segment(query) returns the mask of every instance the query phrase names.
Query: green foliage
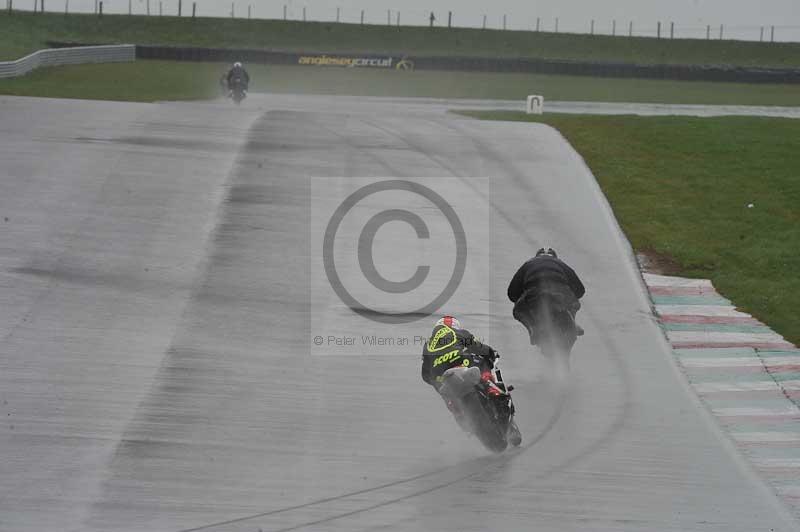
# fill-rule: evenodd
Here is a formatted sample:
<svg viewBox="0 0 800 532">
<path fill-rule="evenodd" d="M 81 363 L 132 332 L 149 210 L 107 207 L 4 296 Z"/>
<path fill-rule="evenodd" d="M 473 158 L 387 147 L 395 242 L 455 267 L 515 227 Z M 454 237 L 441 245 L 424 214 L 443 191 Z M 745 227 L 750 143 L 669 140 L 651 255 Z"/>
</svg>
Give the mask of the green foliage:
<svg viewBox="0 0 800 532">
<path fill-rule="evenodd" d="M 109 15 L 99 17 L 92 15 L 37 14 L 17 12 L 9 16 L 3 9 L 0 13 L 0 59 L 12 59 L 44 47 L 47 40 L 98 43 L 152 44 L 236 48 L 267 48 L 329 52 L 358 51 L 402 53 L 421 55 L 452 55 L 494 57 L 528 57 L 598 61 L 616 61 L 646 64 L 718 64 L 760 66 L 800 66 L 800 44 L 732 41 L 679 40 L 618 37 L 523 31 L 505 31 L 455 28 L 451 29 L 403 26 L 367 25 L 269 20 Z"/>
<path fill-rule="evenodd" d="M 546 115 L 537 118 L 519 113 L 469 112 L 470 116 L 491 119 L 544 122 L 558 129 L 585 159 L 599 181 L 630 241 L 636 250 L 652 250 L 673 258 L 680 266 L 682 276 L 710 278 L 721 292 L 746 311 L 766 322 L 795 344 L 800 344 L 800 174 L 800 120 L 740 117 L 714 118 Z"/>
</svg>

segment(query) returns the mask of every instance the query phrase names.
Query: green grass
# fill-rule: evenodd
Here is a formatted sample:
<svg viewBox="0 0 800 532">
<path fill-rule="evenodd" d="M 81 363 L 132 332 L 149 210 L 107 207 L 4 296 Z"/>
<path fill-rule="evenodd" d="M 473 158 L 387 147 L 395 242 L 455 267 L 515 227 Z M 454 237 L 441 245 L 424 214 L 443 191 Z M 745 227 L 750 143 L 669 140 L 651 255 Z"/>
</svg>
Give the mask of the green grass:
<svg viewBox="0 0 800 532">
<path fill-rule="evenodd" d="M 681 275 L 711 279 L 719 291 L 741 308 L 759 318 L 795 344 L 800 345 L 800 159 L 800 120 L 744 117 L 713 118 L 550 115 L 535 117 L 519 113 L 491 112 L 464 112 L 476 118 L 544 122 L 559 130 L 587 162 L 600 183 L 630 241 L 637 251 L 654 251 L 675 260 Z"/>
<path fill-rule="evenodd" d="M 726 64 L 730 65 L 792 67 L 800 66 L 800 43 L 764 43 L 737 41 L 676 40 L 490 30 L 387 26 L 267 20 L 159 17 L 108 15 L 101 18 L 93 15 L 37 14 L 0 12 L 0 59 L 13 59 L 44 47 L 47 40 L 101 43 L 117 43 L 260 48 L 333 52 L 350 51 L 403 53 L 411 55 L 452 55 L 494 57 L 530 57 L 598 61 L 616 61 L 646 64 Z"/>
<path fill-rule="evenodd" d="M 192 100 L 212 98 L 219 94 L 218 81 L 222 71 L 222 65 L 184 63 L 180 62 L 137 61 L 132 63 L 89 64 L 39 69 L 23 77 L 0 80 L 0 94 L 29 96 L 148 102 L 170 100 Z"/>
<path fill-rule="evenodd" d="M 547 100 L 655 102 L 659 103 L 769 105 L 800 106 L 800 85 L 752 85 L 748 84 L 593 78 L 520 74 L 419 71 L 415 72 L 369 69 L 350 69 L 334 67 L 310 67 L 250 65 L 253 91 L 307 94 L 342 94 L 372 96 L 402 96 L 460 98 L 484 98 L 522 100 L 530 93 L 543 94 Z M 217 81 L 227 64 L 152 61 L 138 61 L 133 63 L 82 65 L 42 69 L 20 78 L 0 80 L 0 94 L 140 101 L 203 99 L 218 94 Z"/>
</svg>

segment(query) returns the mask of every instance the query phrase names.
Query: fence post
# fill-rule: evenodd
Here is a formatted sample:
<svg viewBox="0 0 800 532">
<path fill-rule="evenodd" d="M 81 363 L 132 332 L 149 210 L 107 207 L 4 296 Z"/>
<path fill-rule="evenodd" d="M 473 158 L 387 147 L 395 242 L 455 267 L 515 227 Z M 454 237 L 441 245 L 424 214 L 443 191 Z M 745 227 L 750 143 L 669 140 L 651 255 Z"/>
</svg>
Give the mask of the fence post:
<svg viewBox="0 0 800 532">
<path fill-rule="evenodd" d="M 661 37 L 661 24 L 660 20 L 657 24 L 657 38 L 660 39 Z"/>
<path fill-rule="evenodd" d="M 178 17 L 181 17 L 182 15 L 182 0 L 178 0 Z"/>
<path fill-rule="evenodd" d="M 33 13 L 37 13 L 37 0 L 34 0 Z"/>
<path fill-rule="evenodd" d="M 397 18 L 396 16 L 397 24 L 398 29 L 400 26 L 400 12 L 398 9 L 397 14 Z"/>
<path fill-rule="evenodd" d="M 764 32 L 764 28 L 762 25 L 760 28 L 760 35 L 759 42 L 763 42 Z"/>
<path fill-rule="evenodd" d="M 13 0 L 8 0 L 8 12 L 11 13 L 13 12 Z"/>
<path fill-rule="evenodd" d="M 103 1 L 101 0 L 99 3 L 99 17 L 102 17 L 103 15 Z"/>
<path fill-rule="evenodd" d="M 163 14 L 163 2 L 160 0 L 159 1 L 159 16 L 160 18 Z"/>
<path fill-rule="evenodd" d="M 360 24 L 363 25 L 364 23 L 364 11 L 362 8 L 360 15 Z M 305 11 L 304 12 L 305 14 Z"/>
<path fill-rule="evenodd" d="M 147 16 L 150 16 L 151 13 L 150 8 L 150 0 L 147 0 L 146 3 L 146 12 Z"/>
<path fill-rule="evenodd" d="M 283 6 L 283 20 L 286 21 L 287 19 L 287 6 L 285 3 Z"/>
<path fill-rule="evenodd" d="M 594 19 L 591 20 L 590 31 L 590 35 L 594 35 Z"/>
<path fill-rule="evenodd" d="M 559 19 L 557 16 L 555 19 L 555 33 L 558 33 L 559 29 Z"/>
<path fill-rule="evenodd" d="M 629 23 L 629 37 L 632 37 L 633 33 L 633 23 L 631 20 Z"/>
<path fill-rule="evenodd" d="M 773 24 L 771 27 L 771 42 L 775 43 L 774 42 L 775 27 Z"/>
<path fill-rule="evenodd" d="M 503 30 L 505 31 L 507 28 L 507 16 L 505 13 L 503 16 Z"/>
<path fill-rule="evenodd" d="M 192 17 L 193 19 L 196 18 L 196 2 L 193 2 L 192 7 Z"/>
<path fill-rule="evenodd" d="M 452 11 L 448 11 L 448 28 L 451 28 L 452 26 Z"/>
<path fill-rule="evenodd" d="M 616 20 L 613 20 L 612 23 L 612 36 L 615 36 L 616 34 Z"/>
<path fill-rule="evenodd" d="M 65 0 L 65 15 L 68 15 L 69 9 L 69 0 Z"/>
<path fill-rule="evenodd" d="M 303 20 L 305 23 L 307 19 L 306 16 L 306 6 L 304 6 L 303 9 Z M 363 20 L 363 16 L 362 14 L 362 18 Z M 362 13 L 363 15 L 363 10 Z M 363 21 L 362 22 L 363 24 Z"/>
<path fill-rule="evenodd" d="M 336 10 L 336 22 L 339 23 L 340 21 L 340 7 L 337 7 Z"/>
<path fill-rule="evenodd" d="M 720 28 L 719 35 L 719 39 L 722 40 L 723 38 L 723 29 L 724 27 L 721 23 Z"/>
<path fill-rule="evenodd" d="M 674 39 L 674 22 L 671 22 L 670 25 L 670 39 Z"/>
<path fill-rule="evenodd" d="M 707 40 L 710 40 L 710 25 L 707 25 Z"/>
<path fill-rule="evenodd" d="M 129 16 L 133 15 L 132 14 L 132 0 L 128 0 L 129 6 Z M 44 0 L 41 1 L 44 2 Z"/>
<path fill-rule="evenodd" d="M 540 32 L 540 17 L 537 17 L 536 28 L 536 32 Z"/>
<path fill-rule="evenodd" d="M 391 25 L 391 9 L 388 9 L 387 12 L 387 26 Z"/>
<path fill-rule="evenodd" d="M 486 30 L 487 17 L 488 16 L 484 14 L 483 16 L 482 25 L 482 29 Z"/>
</svg>

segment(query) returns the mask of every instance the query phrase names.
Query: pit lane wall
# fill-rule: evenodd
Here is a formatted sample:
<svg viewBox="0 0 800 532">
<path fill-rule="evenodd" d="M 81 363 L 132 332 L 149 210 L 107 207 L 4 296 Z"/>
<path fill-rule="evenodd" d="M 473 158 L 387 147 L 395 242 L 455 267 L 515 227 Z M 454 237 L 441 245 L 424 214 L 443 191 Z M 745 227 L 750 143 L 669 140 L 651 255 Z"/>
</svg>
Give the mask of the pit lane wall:
<svg viewBox="0 0 800 532">
<path fill-rule="evenodd" d="M 625 63 L 595 62 L 585 62 L 528 58 L 489 58 L 465 57 L 409 56 L 401 54 L 384 54 L 293 52 L 269 50 L 155 46 L 141 45 L 136 48 L 137 58 L 188 61 L 232 62 L 237 61 L 266 64 L 301 65 L 325 67 L 362 67 L 387 69 L 531 73 L 624 78 L 665 79 L 696 81 L 715 81 L 761 83 L 783 83 L 800 84 L 800 69 L 778 69 L 749 67 L 690 65 L 641 65 Z"/>
<path fill-rule="evenodd" d="M 718 294 L 709 280 L 663 276 L 644 273 L 643 277 L 653 303 L 658 320 L 673 350 L 677 363 L 695 392 L 753 466 L 795 513 L 800 518 L 800 350 L 753 317 L 736 309 L 731 302 Z"/>
<path fill-rule="evenodd" d="M 0 78 L 10 78 L 24 75 L 40 67 L 57 66 L 88 63 L 126 62 L 136 60 L 136 45 L 102 45 L 100 46 L 85 46 L 54 49 L 43 49 L 15 61 L 0 62 Z"/>
</svg>

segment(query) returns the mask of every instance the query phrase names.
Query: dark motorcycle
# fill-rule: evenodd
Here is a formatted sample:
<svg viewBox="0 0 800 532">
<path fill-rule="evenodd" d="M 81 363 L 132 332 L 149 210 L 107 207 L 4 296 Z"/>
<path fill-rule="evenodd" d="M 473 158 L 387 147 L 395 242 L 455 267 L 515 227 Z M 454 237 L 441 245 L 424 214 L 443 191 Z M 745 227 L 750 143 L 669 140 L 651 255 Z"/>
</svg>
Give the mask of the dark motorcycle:
<svg viewBox="0 0 800 532">
<path fill-rule="evenodd" d="M 519 446 L 522 440 L 521 434 L 514 420 L 515 409 L 510 393 L 514 386 L 508 386 L 503 382 L 501 374 L 495 362 L 494 368 L 481 369 L 477 366 L 449 368 L 443 375 L 442 385 L 439 391 L 448 403 L 448 407 L 452 410 L 462 428 L 467 432 L 475 435 L 488 450 L 497 453 L 504 451 L 508 445 Z"/>
<path fill-rule="evenodd" d="M 229 97 L 233 100 L 236 105 L 240 105 L 241 101 L 245 99 L 247 95 L 247 87 L 243 79 L 237 77 L 232 79 L 229 85 Z"/>
<path fill-rule="evenodd" d="M 516 305 L 514 311 L 514 316 L 525 325 L 530 336 L 531 344 L 539 345 L 544 355 L 551 358 L 559 356 L 567 359 L 580 333 L 575 321 L 573 313 L 564 303 L 565 299 L 563 294 L 544 291 L 537 294 L 535 298 L 530 297 Z"/>
</svg>

